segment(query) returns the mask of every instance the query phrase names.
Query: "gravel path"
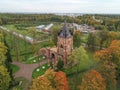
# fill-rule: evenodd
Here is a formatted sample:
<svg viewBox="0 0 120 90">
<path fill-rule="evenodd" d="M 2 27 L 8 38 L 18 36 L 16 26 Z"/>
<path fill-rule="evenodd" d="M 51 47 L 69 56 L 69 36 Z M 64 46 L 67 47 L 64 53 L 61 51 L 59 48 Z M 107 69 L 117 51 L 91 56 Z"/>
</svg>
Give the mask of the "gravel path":
<svg viewBox="0 0 120 90">
<path fill-rule="evenodd" d="M 43 61 L 43 62 L 32 64 L 26 64 L 19 62 L 13 62 L 12 64 L 18 65 L 17 66 L 21 69 L 19 71 L 14 74 L 15 79 L 17 77 L 23 77 L 27 79 L 28 80 L 28 84 L 27 82 L 26 86 L 24 90 L 28 90 L 28 87 L 32 79 L 32 73 L 35 68 L 44 64 L 48 62 L 47 61 Z"/>
</svg>

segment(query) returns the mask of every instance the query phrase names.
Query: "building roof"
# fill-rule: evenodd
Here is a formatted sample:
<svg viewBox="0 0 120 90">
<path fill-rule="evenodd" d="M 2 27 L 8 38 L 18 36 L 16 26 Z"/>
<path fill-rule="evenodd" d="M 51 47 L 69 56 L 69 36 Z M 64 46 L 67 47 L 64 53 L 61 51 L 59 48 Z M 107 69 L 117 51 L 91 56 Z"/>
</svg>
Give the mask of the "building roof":
<svg viewBox="0 0 120 90">
<path fill-rule="evenodd" d="M 70 32 L 67 27 L 66 20 L 62 29 L 58 34 L 58 36 L 65 38 L 70 37 L 72 36 L 71 32 Z"/>
</svg>

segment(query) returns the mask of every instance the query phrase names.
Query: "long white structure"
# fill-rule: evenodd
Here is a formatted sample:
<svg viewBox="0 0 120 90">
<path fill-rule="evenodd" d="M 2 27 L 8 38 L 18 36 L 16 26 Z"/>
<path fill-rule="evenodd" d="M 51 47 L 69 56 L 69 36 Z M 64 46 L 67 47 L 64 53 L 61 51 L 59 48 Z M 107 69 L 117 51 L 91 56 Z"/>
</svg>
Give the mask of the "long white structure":
<svg viewBox="0 0 120 90">
<path fill-rule="evenodd" d="M 37 40 L 32 38 L 28 36 L 25 36 L 21 34 L 14 32 L 12 32 L 8 29 L 1 26 L 0 25 L 0 29 L 4 30 L 5 31 L 10 32 L 14 35 L 19 37 L 19 38 L 23 39 L 32 44 L 33 42 L 34 44 Z"/>
</svg>

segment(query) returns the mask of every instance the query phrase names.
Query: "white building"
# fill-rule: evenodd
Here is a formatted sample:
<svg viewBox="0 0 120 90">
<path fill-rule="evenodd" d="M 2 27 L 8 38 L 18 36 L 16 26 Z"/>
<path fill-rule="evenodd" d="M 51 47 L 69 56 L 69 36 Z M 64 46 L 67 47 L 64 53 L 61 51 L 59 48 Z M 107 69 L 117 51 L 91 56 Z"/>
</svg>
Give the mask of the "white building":
<svg viewBox="0 0 120 90">
<path fill-rule="evenodd" d="M 88 24 L 83 24 L 79 25 L 75 23 L 73 23 L 73 28 L 74 26 L 75 30 L 79 30 L 84 33 L 86 33 L 96 31 L 94 27 L 90 26 L 86 25 Z"/>
<path fill-rule="evenodd" d="M 52 24 L 50 24 L 45 27 L 44 26 L 44 30 L 48 30 L 53 27 L 54 24 L 50 23 Z"/>
<path fill-rule="evenodd" d="M 41 32 L 41 30 L 46 26 L 44 25 L 40 25 L 36 27 L 36 31 Z"/>
</svg>

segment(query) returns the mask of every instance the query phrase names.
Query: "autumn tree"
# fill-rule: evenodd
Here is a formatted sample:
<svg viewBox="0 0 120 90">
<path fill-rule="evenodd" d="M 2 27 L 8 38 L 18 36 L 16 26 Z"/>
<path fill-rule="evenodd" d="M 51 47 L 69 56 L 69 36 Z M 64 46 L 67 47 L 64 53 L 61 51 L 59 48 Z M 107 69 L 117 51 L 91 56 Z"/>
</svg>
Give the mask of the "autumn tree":
<svg viewBox="0 0 120 90">
<path fill-rule="evenodd" d="M 100 74 L 101 72 L 101 74 L 105 80 L 106 84 L 106 86 L 107 90 L 116 90 L 117 83 L 116 78 L 117 78 L 116 71 L 116 64 L 113 63 L 108 61 L 103 61 L 105 62 L 99 62 L 99 63 L 95 68 Z"/>
<path fill-rule="evenodd" d="M 106 80 L 107 86 L 108 89 L 109 87 L 109 90 L 112 90 L 116 88 L 116 82 L 117 74 L 120 75 L 120 40 L 116 40 L 112 41 L 112 42 L 109 47 L 103 50 L 101 50 L 95 53 L 94 58 L 96 60 L 97 60 L 101 63 L 103 64 L 99 66 L 98 65 L 99 69 L 98 68 L 99 72 L 101 72 L 101 73 Z M 117 68 L 117 73 L 116 71 Z"/>
<path fill-rule="evenodd" d="M 101 60 L 105 61 L 106 60 L 114 63 L 117 64 L 117 65 L 119 69 L 120 63 L 120 40 L 116 40 L 112 41 L 111 45 L 107 48 L 103 50 L 101 50 L 95 53 L 94 58 L 97 60 Z"/>
<path fill-rule="evenodd" d="M 69 90 L 67 81 L 65 73 L 61 71 L 56 72 L 52 71 L 54 70 L 48 69 L 43 76 L 39 76 L 39 77 L 33 80 L 33 83 L 30 89 L 31 90 Z"/>
<path fill-rule="evenodd" d="M 8 71 L 7 73 L 7 69 L 4 67 L 6 66 L 0 65 L 0 90 L 7 90 L 9 87 L 9 82 L 11 81 Z"/>
<path fill-rule="evenodd" d="M 98 50 L 99 47 L 100 51 L 102 49 L 110 46 L 111 42 L 114 40 L 118 40 L 119 38 L 119 33 L 117 32 L 112 32 L 114 31 L 109 32 L 106 30 L 102 30 L 96 33 L 89 33 L 88 38 L 87 44 L 90 49 L 94 50 Z"/>
<path fill-rule="evenodd" d="M 42 76 L 38 77 L 38 78 L 33 80 L 33 83 L 30 89 L 31 90 L 54 90 L 56 89 L 52 88 L 50 81 L 45 77 L 43 76 Z"/>
<path fill-rule="evenodd" d="M 10 56 L 9 52 L 5 39 L 4 35 L 1 35 L 0 38 L 2 38 L 2 41 L 0 41 L 0 90 L 7 90 L 9 86 L 12 76 L 12 74 L 10 70 L 10 64 L 9 59 L 10 61 Z"/>
<path fill-rule="evenodd" d="M 69 90 L 68 85 L 67 79 L 65 73 L 61 71 L 58 71 L 55 76 L 55 80 L 54 78 L 56 85 L 56 90 Z"/>
<path fill-rule="evenodd" d="M 120 33 L 116 32 L 110 31 L 112 32 L 108 32 L 107 36 L 108 34 L 108 37 L 106 41 L 106 48 L 107 46 L 108 48 L 113 40 L 117 40 L 119 38 L 119 34 Z"/>
<path fill-rule="evenodd" d="M 5 43 L 0 42 L 0 65 L 3 65 L 5 61 L 6 57 L 5 55 L 7 51 L 7 47 L 3 44 Z"/>
<path fill-rule="evenodd" d="M 106 90 L 106 85 L 105 80 L 100 73 L 95 70 L 92 70 L 92 71 L 85 73 L 83 77 L 82 78 L 82 82 L 80 86 L 80 90 Z"/>
</svg>

